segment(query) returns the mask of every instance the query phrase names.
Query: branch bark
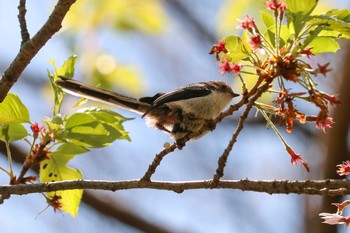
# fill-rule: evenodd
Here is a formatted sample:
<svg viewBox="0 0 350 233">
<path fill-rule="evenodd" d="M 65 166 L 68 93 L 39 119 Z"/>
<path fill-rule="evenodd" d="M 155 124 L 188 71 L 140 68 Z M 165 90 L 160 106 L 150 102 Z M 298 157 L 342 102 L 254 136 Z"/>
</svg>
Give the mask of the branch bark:
<svg viewBox="0 0 350 233">
<path fill-rule="evenodd" d="M 183 181 L 176 182 L 162 181 L 126 180 L 120 181 L 108 181 L 80 180 L 33 184 L 7 185 L 0 186 L 0 194 L 4 195 L 9 194 L 21 195 L 25 194 L 47 192 L 62 190 L 83 189 L 108 190 L 111 191 L 135 189 L 145 188 L 149 189 L 166 190 L 181 193 L 186 190 L 197 189 L 238 189 L 244 191 L 249 191 L 262 192 L 270 194 L 290 194 L 323 195 L 335 196 L 336 195 L 346 195 L 350 194 L 350 180 L 304 180 L 300 181 L 296 180 L 275 180 L 257 181 L 244 179 L 246 180 L 222 180 L 213 186 L 213 180 Z"/>
<path fill-rule="evenodd" d="M 30 39 L 23 43 L 19 52 L 13 61 L 4 73 L 0 82 L 0 103 L 4 100 L 7 94 L 12 87 L 17 81 L 24 70 L 33 58 L 46 43 L 55 33 L 59 31 L 62 26 L 61 24 L 64 18 L 69 10 L 71 6 L 76 0 L 59 0 L 53 11 L 46 22 L 33 38 Z"/>
<path fill-rule="evenodd" d="M 113 219 L 123 223 L 131 227 L 139 230 L 143 232 L 149 232 L 166 233 L 170 232 L 167 228 L 157 224 L 151 218 L 146 219 L 140 216 L 133 211 L 123 206 L 122 201 L 115 199 L 109 200 L 107 196 L 98 195 L 90 191 L 84 191 L 82 201 L 100 214 L 100 216 L 107 216 Z M 23 150 L 22 150 L 16 146 L 12 145 L 11 150 L 13 154 L 13 159 L 18 163 L 23 164 L 26 156 Z M 2 142 L 0 142 L 0 153 L 6 154 L 6 150 Z M 33 170 L 37 173 L 39 172 L 38 167 L 34 167 Z"/>
</svg>

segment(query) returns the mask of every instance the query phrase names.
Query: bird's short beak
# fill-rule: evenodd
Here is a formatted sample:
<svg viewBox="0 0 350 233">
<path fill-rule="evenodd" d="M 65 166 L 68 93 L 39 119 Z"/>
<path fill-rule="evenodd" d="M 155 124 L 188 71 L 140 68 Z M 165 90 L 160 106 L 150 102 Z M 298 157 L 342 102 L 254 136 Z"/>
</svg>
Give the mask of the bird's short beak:
<svg viewBox="0 0 350 233">
<path fill-rule="evenodd" d="M 237 97 L 241 95 L 240 94 L 234 93 L 233 92 L 233 97 Z"/>
</svg>

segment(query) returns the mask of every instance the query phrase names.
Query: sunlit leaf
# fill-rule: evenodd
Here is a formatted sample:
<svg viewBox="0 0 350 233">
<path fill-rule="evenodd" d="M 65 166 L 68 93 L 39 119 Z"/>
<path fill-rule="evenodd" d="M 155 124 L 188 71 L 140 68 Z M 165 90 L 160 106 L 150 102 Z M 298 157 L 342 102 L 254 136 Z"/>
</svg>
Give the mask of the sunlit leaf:
<svg viewBox="0 0 350 233">
<path fill-rule="evenodd" d="M 78 149 L 75 145 L 63 145 L 56 151 L 51 153 L 49 159 L 44 160 L 40 164 L 40 181 L 43 183 L 48 182 L 52 182 L 68 180 L 73 180 L 82 179 L 82 174 L 78 169 L 74 169 L 66 166 L 67 162 L 76 155 L 71 153 L 74 152 L 82 152 L 82 148 Z M 62 204 L 61 210 L 66 212 L 70 214 L 74 217 L 76 217 L 79 207 L 80 202 L 82 197 L 83 190 L 67 190 L 63 191 L 48 192 L 48 197 L 60 196 L 59 202 Z M 73 150 L 70 153 L 69 150 Z M 67 151 L 70 154 L 66 154 Z"/>
<path fill-rule="evenodd" d="M 308 22 L 309 24 L 313 26 L 324 25 L 326 32 L 330 33 L 331 31 L 336 32 L 335 35 L 339 38 L 349 38 L 350 36 L 350 23 L 331 16 L 325 15 L 321 15 L 317 16 L 312 16 L 312 17 Z"/>
<path fill-rule="evenodd" d="M 123 129 L 122 123 L 128 119 L 121 116 L 121 115 L 109 110 L 106 110 L 98 108 L 88 108 L 80 111 L 68 117 L 65 126 L 65 130 L 62 134 L 58 139 L 78 145 L 84 147 L 89 147 L 94 148 L 103 147 L 108 145 L 117 139 L 125 139 L 130 140 L 127 132 Z"/>
<path fill-rule="evenodd" d="M 316 37 L 309 43 L 308 47 L 309 47 L 313 48 L 311 50 L 313 54 L 317 54 L 329 52 L 335 52 L 339 49 L 339 45 L 334 39 L 327 37 Z"/>
<path fill-rule="evenodd" d="M 11 142 L 16 141 L 22 139 L 28 135 L 28 133 L 24 126 L 21 124 L 17 123 L 13 123 L 11 124 L 4 124 L 0 125 L 0 140 L 6 142 Z"/>
<path fill-rule="evenodd" d="M 243 51 L 244 46 L 242 41 L 240 37 L 238 36 L 229 36 L 224 38 L 225 42 L 226 40 L 226 47 L 228 51 L 228 53 L 223 55 L 223 59 L 227 59 L 232 62 L 235 63 L 240 61 L 247 57 L 249 57 L 248 56 L 247 52 Z"/>
<path fill-rule="evenodd" d="M 65 126 L 66 129 L 70 129 L 79 126 L 81 126 L 96 122 L 96 119 L 92 116 L 88 114 L 79 112 L 75 113 L 67 118 Z"/>
<path fill-rule="evenodd" d="M 288 8 L 288 10 L 293 13 L 297 13 L 299 12 L 305 14 L 310 14 L 317 5 L 318 4 L 318 0 L 288 0 L 286 1 Z"/>
<path fill-rule="evenodd" d="M 0 124 L 21 123 L 26 123 L 30 122 L 29 112 L 28 110 L 17 95 L 10 93 L 8 93 L 8 94 L 2 103 L 0 103 Z"/>
<path fill-rule="evenodd" d="M 335 9 L 328 11 L 323 15 L 330 16 L 337 19 L 345 22 L 350 23 L 350 10 L 346 9 L 338 10 L 340 9 Z"/>
<path fill-rule="evenodd" d="M 274 17 L 270 14 L 262 11 L 261 13 L 260 11 L 261 18 L 264 23 L 266 27 L 266 29 L 272 27 L 274 24 L 275 26 L 275 21 Z"/>
<path fill-rule="evenodd" d="M 280 35 L 279 39 L 280 41 L 279 43 L 280 47 L 283 47 L 284 45 L 290 37 L 290 32 L 287 26 L 286 25 L 282 25 L 280 29 Z M 275 26 L 271 26 L 266 32 L 265 34 L 265 38 L 268 38 L 272 45 L 275 46 L 275 34 L 276 28 Z"/>
<path fill-rule="evenodd" d="M 59 76 L 63 76 L 68 78 L 72 78 L 74 75 L 75 68 L 75 64 L 77 57 L 78 56 L 74 55 L 72 56 L 71 56 L 64 62 L 62 66 L 58 67 L 56 66 L 54 61 L 53 60 L 49 60 L 51 61 L 49 62 L 55 66 L 55 73 L 56 77 Z"/>
</svg>

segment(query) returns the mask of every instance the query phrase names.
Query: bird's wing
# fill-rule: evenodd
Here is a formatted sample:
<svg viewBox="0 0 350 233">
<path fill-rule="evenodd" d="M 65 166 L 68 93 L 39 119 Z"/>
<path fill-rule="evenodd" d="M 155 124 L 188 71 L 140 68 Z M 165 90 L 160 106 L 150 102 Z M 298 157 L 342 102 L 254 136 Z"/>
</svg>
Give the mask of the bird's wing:
<svg viewBox="0 0 350 233">
<path fill-rule="evenodd" d="M 189 99 L 209 95 L 212 91 L 208 88 L 202 88 L 204 87 L 198 84 L 192 84 L 183 88 L 177 89 L 160 96 L 153 102 L 152 107 L 157 106 L 159 106 L 167 103 L 172 102 Z"/>
</svg>

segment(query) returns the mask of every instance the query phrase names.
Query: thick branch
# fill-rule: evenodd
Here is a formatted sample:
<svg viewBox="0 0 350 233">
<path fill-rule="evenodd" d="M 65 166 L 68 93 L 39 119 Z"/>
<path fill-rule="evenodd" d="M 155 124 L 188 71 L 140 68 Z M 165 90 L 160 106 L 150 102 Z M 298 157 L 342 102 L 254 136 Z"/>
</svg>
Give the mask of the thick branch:
<svg viewBox="0 0 350 233">
<path fill-rule="evenodd" d="M 47 21 L 32 39 L 29 40 L 22 45 L 20 50 L 16 57 L 4 73 L 0 82 L 0 103 L 2 102 L 11 88 L 25 69 L 32 59 L 38 52 L 54 34 L 60 30 L 62 21 L 69 10 L 71 6 L 76 0 L 59 0 L 52 13 Z"/>
<path fill-rule="evenodd" d="M 20 195 L 32 193 L 38 193 L 62 190 L 83 189 L 107 190 L 111 191 L 146 188 L 151 189 L 174 191 L 180 193 L 186 190 L 197 189 L 238 189 L 244 191 L 249 191 L 262 192 L 270 194 L 288 194 L 325 195 L 346 195 L 350 194 L 350 180 L 310 180 L 298 181 L 284 180 L 262 181 L 240 180 L 222 180 L 213 186 L 212 180 L 184 181 L 177 182 L 159 181 L 130 180 L 120 181 L 102 181 L 80 180 L 74 181 L 67 181 L 37 184 L 6 185 L 0 186 L 0 194 L 15 194 Z"/>
</svg>

